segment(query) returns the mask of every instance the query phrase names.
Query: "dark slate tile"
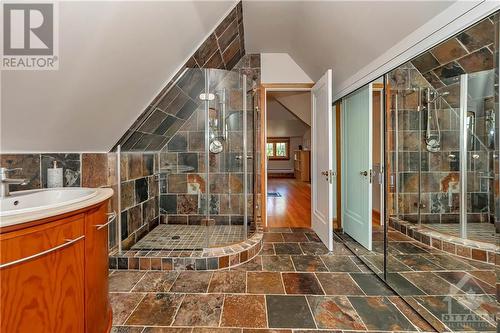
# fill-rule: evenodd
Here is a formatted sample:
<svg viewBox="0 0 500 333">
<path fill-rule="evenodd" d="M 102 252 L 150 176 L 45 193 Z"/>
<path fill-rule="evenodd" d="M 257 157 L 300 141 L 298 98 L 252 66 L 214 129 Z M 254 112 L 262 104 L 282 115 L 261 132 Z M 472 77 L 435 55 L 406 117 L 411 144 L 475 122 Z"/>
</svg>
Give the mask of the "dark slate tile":
<svg viewBox="0 0 500 333">
<path fill-rule="evenodd" d="M 223 58 L 224 62 L 226 65 L 226 69 L 230 70 L 238 62 L 242 55 L 240 51 L 240 44 L 239 37 L 236 37 L 224 51 L 223 54 Z"/>
<path fill-rule="evenodd" d="M 431 51 L 434 56 L 441 64 L 445 64 L 449 62 L 459 58 L 467 54 L 467 50 L 459 43 L 457 39 L 451 38 L 435 47 Z"/>
<path fill-rule="evenodd" d="M 191 100 L 188 100 L 178 112 L 176 116 L 181 119 L 186 120 L 193 114 L 198 107 L 198 104 Z"/>
<path fill-rule="evenodd" d="M 146 149 L 146 151 L 160 151 L 164 147 L 166 143 L 169 139 L 170 138 L 159 135 L 152 135 L 152 138 L 150 143 Z"/>
<path fill-rule="evenodd" d="M 494 42 L 495 34 L 494 29 L 494 25 L 487 19 L 485 19 L 480 22 L 457 36 L 457 37 L 465 46 L 470 52 L 490 44 Z"/>
<path fill-rule="evenodd" d="M 165 111 L 173 100 L 178 96 L 181 91 L 181 89 L 175 85 L 173 85 L 165 94 L 161 99 L 156 107 L 160 109 L 160 110 Z M 169 85 L 171 84 L 170 82 Z"/>
<path fill-rule="evenodd" d="M 430 70 L 439 66 L 440 65 L 439 63 L 433 55 L 429 52 L 426 52 L 412 60 L 411 61 L 412 64 L 422 73 L 428 72 Z"/>
<path fill-rule="evenodd" d="M 238 35 L 238 25 L 236 20 L 234 20 L 234 21 L 230 23 L 226 30 L 220 35 L 218 39 L 219 49 L 223 52 L 231 43 Z"/>
<path fill-rule="evenodd" d="M 125 270 L 121 271 L 116 271 L 109 276 L 109 292 L 127 292 L 131 291 L 134 286 L 140 281 L 145 274 L 145 272 L 135 271 L 130 271 Z"/>
<path fill-rule="evenodd" d="M 168 292 L 171 287 L 175 281 L 179 273 L 175 271 L 170 271 L 166 272 L 164 271 L 160 272 L 152 271 L 147 271 L 141 280 L 133 287 L 132 292 Z"/>
<path fill-rule="evenodd" d="M 290 296 L 270 295 L 266 295 L 267 313 L 270 328 L 310 328 L 315 329 L 316 327 L 311 313 L 305 297 L 303 296 Z"/>
<path fill-rule="evenodd" d="M 22 178 L 28 180 L 28 185 L 11 185 L 9 190 L 14 191 L 36 189 L 41 188 L 40 173 L 40 154 L 0 154 L 0 166 L 11 169 L 18 168 L 23 168 L 19 171 L 14 171 L 10 173 L 10 176 L 14 178 Z"/>
<path fill-rule="evenodd" d="M 400 274 L 421 290 L 430 295 L 442 295 L 462 293 L 458 288 L 452 285 L 446 281 L 438 277 L 435 273 L 429 272 L 405 272 Z"/>
<path fill-rule="evenodd" d="M 171 292 L 201 293 L 206 293 L 208 289 L 209 283 L 212 276 L 212 272 L 196 271 L 184 271 L 186 272 L 181 272 L 171 289 Z"/>
<path fill-rule="evenodd" d="M 481 71 L 492 69 L 494 68 L 494 58 L 492 52 L 486 47 L 485 47 L 477 51 L 458 60 L 458 62 L 467 73 L 471 73 Z"/>
<path fill-rule="evenodd" d="M 460 75 L 465 73 L 461 66 L 457 63 L 456 62 L 452 62 L 447 64 L 446 64 L 435 69 L 434 68 L 434 73 L 444 84 L 449 85 L 457 82 Z"/>
<path fill-rule="evenodd" d="M 168 174 L 167 178 L 168 184 L 168 192 L 171 193 L 186 193 L 187 191 L 187 174 Z"/>
<path fill-rule="evenodd" d="M 195 59 L 198 64 L 203 67 L 203 66 L 208 60 L 212 54 L 218 50 L 218 47 L 216 37 L 214 34 L 211 34 L 198 49 L 195 53 L 194 56 Z"/>
<path fill-rule="evenodd" d="M 164 136 L 169 129 L 174 125 L 177 120 L 178 119 L 170 115 L 167 115 L 167 116 L 157 127 L 153 133 L 159 135 Z"/>
<path fill-rule="evenodd" d="M 323 295 L 324 293 L 319 282 L 316 277 L 313 273 L 282 273 L 283 282 L 287 294 L 308 294 Z"/>
<path fill-rule="evenodd" d="M 126 141 L 121 144 L 121 150 L 124 151 L 130 151 L 137 142 L 143 135 L 143 133 L 138 132 L 134 132 L 130 134 L 130 135 L 126 140 Z"/>
<path fill-rule="evenodd" d="M 187 139 L 187 132 L 180 132 L 173 136 L 167 145 L 167 148 L 169 152 L 183 152 L 187 151 L 188 144 Z"/>
<path fill-rule="evenodd" d="M 290 256 L 285 256 L 279 255 L 281 256 L 262 256 L 262 260 L 263 270 L 266 271 L 293 272 L 294 271 L 294 267 L 292 262 Z"/>
<path fill-rule="evenodd" d="M 128 230 L 128 222 L 127 218 L 128 216 L 127 211 L 123 211 L 122 213 L 121 211 L 121 240 L 125 240 L 129 235 Z"/>
<path fill-rule="evenodd" d="M 193 326 L 216 327 L 219 325 L 220 317 L 221 315 L 224 296 L 220 294 L 216 295 L 215 294 L 209 295 L 192 294 L 185 296 L 181 305 L 175 317 L 175 320 L 172 326 Z"/>
<path fill-rule="evenodd" d="M 415 254 L 408 254 L 404 255 L 395 255 L 395 258 L 407 266 L 416 271 L 430 271 L 443 270 L 443 268 L 431 261 L 427 259 L 423 256 Z"/>
<path fill-rule="evenodd" d="M 147 134 L 146 133 L 141 136 L 141 137 L 134 145 L 130 150 L 133 151 L 145 151 L 146 149 L 151 143 L 154 137 L 153 135 Z"/>
<path fill-rule="evenodd" d="M 225 66 L 223 61 L 222 56 L 220 52 L 216 51 L 211 57 L 205 64 L 204 67 L 207 68 L 225 69 Z"/>
<path fill-rule="evenodd" d="M 298 243 L 278 243 L 274 244 L 276 254 L 278 255 L 295 254 L 302 254 L 302 251 Z"/>
<path fill-rule="evenodd" d="M 58 168 L 63 167 L 63 183 L 65 187 L 77 187 L 81 186 L 80 163 L 80 154 L 41 154 L 41 169 L 42 187 L 47 188 L 47 169 L 53 167 L 53 162 L 56 161 Z"/>
<path fill-rule="evenodd" d="M 323 289 L 327 295 L 364 295 L 363 291 L 357 285 L 349 274 L 345 273 L 317 273 L 316 275 L 321 284 Z"/>
<path fill-rule="evenodd" d="M 353 296 L 348 297 L 350 302 L 365 324 L 368 330 L 399 331 L 412 331 L 416 329 L 396 307 L 385 297 L 366 297 Z"/>
<path fill-rule="evenodd" d="M 194 173 L 198 172 L 198 154 L 196 153 L 179 153 L 178 156 L 178 164 L 180 168 L 181 166 L 187 170 L 183 172 L 187 172 Z"/>
<path fill-rule="evenodd" d="M 454 297 L 448 296 L 420 296 L 414 298 L 436 317 L 441 319 L 445 325 L 454 331 L 494 331 L 495 327 L 487 322 L 482 318 L 456 300 Z"/>
<path fill-rule="evenodd" d="M 334 255 L 330 256 L 326 255 L 327 256 L 320 256 L 330 272 L 360 272 L 359 268 L 353 261 L 350 256 L 342 256 Z"/>
<path fill-rule="evenodd" d="M 425 293 L 398 273 L 389 273 L 386 280 L 391 287 L 400 295 L 404 296 L 417 295 L 424 295 Z"/>
<path fill-rule="evenodd" d="M 171 324 L 184 296 L 183 294 L 150 293 L 145 296 L 127 320 L 125 324 L 132 325 L 170 326 Z"/>
<path fill-rule="evenodd" d="M 140 203 L 147 200 L 148 198 L 148 183 L 146 178 L 135 179 L 135 199 L 136 203 Z"/>
<path fill-rule="evenodd" d="M 157 109 L 153 111 L 153 112 L 139 128 L 139 131 L 147 133 L 153 134 L 160 124 L 167 118 L 167 114 L 158 109 Z"/>
<path fill-rule="evenodd" d="M 395 294 L 375 275 L 367 273 L 350 273 L 351 276 L 362 290 L 364 291 L 366 295 L 379 295 L 390 296 Z"/>
<path fill-rule="evenodd" d="M 306 296 L 318 328 L 319 329 L 334 329 L 357 330 L 364 330 L 366 329 L 361 319 L 350 303 L 347 297 L 343 296 Z"/>
<path fill-rule="evenodd" d="M 169 137 L 173 137 L 179 130 L 185 122 L 181 119 L 177 119 L 168 129 L 165 133 L 164 136 Z M 166 142 L 168 143 L 170 140 Z"/>
<path fill-rule="evenodd" d="M 182 89 L 182 91 L 194 101 L 199 101 L 199 96 L 202 91 L 205 87 L 205 75 L 203 70 L 199 69 L 189 69 L 177 83 L 178 87 Z"/>
<path fill-rule="evenodd" d="M 177 116 L 177 114 L 182 107 L 190 100 L 189 96 L 188 96 L 179 88 L 180 92 L 170 104 L 169 104 L 167 108 L 163 109 L 163 111 L 170 115 Z"/>
<path fill-rule="evenodd" d="M 160 197 L 160 205 L 161 213 L 172 214 L 177 214 L 177 195 L 162 194 Z"/>
<path fill-rule="evenodd" d="M 457 271 L 452 272 L 437 272 L 436 274 L 445 280 L 461 289 L 463 291 L 468 294 L 495 294 L 495 288 L 482 281 L 477 279 L 470 275 L 465 272 Z"/>
<path fill-rule="evenodd" d="M 296 271 L 301 272 L 323 272 L 328 270 L 324 264 L 319 256 L 309 255 L 293 255 L 291 257 L 295 267 Z"/>
</svg>

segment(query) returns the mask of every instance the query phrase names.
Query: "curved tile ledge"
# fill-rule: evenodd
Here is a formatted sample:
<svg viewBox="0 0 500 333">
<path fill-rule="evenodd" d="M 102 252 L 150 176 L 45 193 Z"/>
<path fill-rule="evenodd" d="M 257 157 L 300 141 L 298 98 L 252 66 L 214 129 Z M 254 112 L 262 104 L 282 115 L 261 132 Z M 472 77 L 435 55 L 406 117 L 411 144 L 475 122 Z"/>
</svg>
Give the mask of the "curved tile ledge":
<svg viewBox="0 0 500 333">
<path fill-rule="evenodd" d="M 467 240 L 461 238 L 443 234 L 436 231 L 407 222 L 391 218 L 389 221 L 389 226 L 402 233 L 424 244 L 460 257 L 495 264 L 495 254 L 499 252 L 500 248 L 496 245 Z"/>
<path fill-rule="evenodd" d="M 263 232 L 258 230 L 248 239 L 239 243 L 223 247 L 211 248 L 195 251 L 127 251 L 120 255 L 116 250 L 110 253 L 109 264 L 109 269 L 149 270 L 216 270 L 232 268 L 249 261 L 259 253 L 262 247 Z"/>
</svg>

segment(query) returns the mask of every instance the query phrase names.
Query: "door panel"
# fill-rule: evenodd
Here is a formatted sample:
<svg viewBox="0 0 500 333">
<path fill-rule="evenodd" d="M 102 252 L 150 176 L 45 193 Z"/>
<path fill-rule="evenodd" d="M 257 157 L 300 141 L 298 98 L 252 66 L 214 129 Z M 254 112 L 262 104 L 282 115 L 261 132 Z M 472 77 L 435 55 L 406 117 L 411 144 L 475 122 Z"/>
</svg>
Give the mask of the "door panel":
<svg viewBox="0 0 500 333">
<path fill-rule="evenodd" d="M 312 107 L 312 168 L 311 172 L 312 184 L 311 188 L 312 194 L 312 228 L 331 252 L 333 249 L 333 184 L 332 180 L 333 174 L 332 141 L 333 134 L 332 129 L 332 71 L 328 70 L 325 74 L 314 86 L 311 91 Z"/>
<path fill-rule="evenodd" d="M 343 99 L 342 119 L 343 145 L 342 154 L 343 158 L 342 177 L 342 218 L 344 231 L 368 250 L 372 250 L 372 185 L 371 181 L 372 167 L 372 86 L 368 85 Z"/>
</svg>

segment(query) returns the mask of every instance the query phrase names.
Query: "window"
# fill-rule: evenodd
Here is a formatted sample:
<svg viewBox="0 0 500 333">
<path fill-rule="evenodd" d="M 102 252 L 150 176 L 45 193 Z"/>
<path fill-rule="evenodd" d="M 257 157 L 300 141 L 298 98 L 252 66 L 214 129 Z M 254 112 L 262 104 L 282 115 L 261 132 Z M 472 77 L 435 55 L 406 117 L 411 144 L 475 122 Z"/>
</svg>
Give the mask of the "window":
<svg viewBox="0 0 500 333">
<path fill-rule="evenodd" d="M 268 138 L 266 146 L 266 154 L 270 160 L 289 160 L 289 148 L 290 138 Z"/>
</svg>

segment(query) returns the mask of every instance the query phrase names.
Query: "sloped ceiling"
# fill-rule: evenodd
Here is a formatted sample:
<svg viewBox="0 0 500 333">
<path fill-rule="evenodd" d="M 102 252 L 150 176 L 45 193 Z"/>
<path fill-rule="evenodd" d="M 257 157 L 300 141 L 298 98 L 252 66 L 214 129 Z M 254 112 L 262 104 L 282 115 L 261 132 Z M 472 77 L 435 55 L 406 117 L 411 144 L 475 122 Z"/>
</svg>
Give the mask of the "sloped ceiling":
<svg viewBox="0 0 500 333">
<path fill-rule="evenodd" d="M 332 68 L 334 72 L 334 88 L 357 72 L 405 37 L 451 5 L 454 1 L 244 1 L 243 4 L 246 50 L 251 53 L 262 52 L 284 52 L 289 54 L 315 82 L 327 69 Z"/>
<path fill-rule="evenodd" d="M 111 1 L 107 2 L 59 2 L 59 71 L 3 71 L 1 81 L 1 118 L 0 151 L 5 152 L 27 152 L 109 151 L 123 134 L 199 45 L 236 3 L 235 1 L 146 1 L 142 2 Z"/>
<path fill-rule="evenodd" d="M 295 114 L 278 102 L 275 97 L 268 97 L 267 102 L 267 133 L 268 137 L 301 137 L 311 128 L 299 118 Z"/>
<path fill-rule="evenodd" d="M 270 99 L 274 99 L 285 108 L 304 123 L 310 126 L 311 124 L 311 95 L 309 91 L 280 92 L 276 91 L 272 92 L 268 92 L 267 95 Z"/>
</svg>

